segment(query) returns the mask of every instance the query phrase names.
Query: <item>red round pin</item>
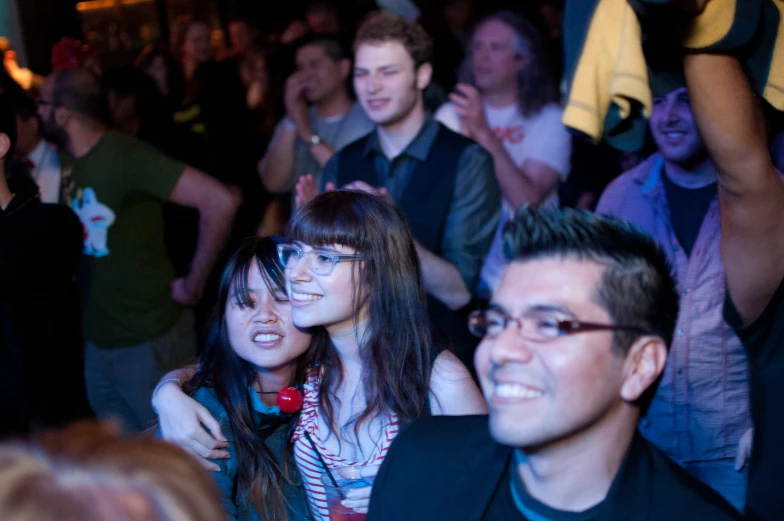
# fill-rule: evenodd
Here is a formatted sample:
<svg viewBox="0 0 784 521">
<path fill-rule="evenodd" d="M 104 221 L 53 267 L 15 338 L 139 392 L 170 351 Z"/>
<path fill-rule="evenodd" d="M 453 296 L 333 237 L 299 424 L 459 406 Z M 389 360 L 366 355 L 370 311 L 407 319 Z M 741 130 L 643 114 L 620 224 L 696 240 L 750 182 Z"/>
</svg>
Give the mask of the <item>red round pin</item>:
<svg viewBox="0 0 784 521">
<path fill-rule="evenodd" d="M 294 387 L 285 387 L 279 392 L 277 398 L 277 404 L 282 412 L 287 413 L 293 413 L 299 411 L 303 404 L 303 395 L 301 391 Z"/>
</svg>

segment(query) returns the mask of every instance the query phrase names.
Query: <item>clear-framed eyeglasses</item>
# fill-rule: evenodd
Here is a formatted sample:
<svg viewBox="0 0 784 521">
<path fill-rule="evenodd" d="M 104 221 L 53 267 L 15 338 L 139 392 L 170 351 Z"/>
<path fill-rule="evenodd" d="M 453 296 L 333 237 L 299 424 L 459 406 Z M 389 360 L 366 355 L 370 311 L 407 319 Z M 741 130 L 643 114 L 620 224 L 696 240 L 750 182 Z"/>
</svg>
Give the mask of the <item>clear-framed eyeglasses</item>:
<svg viewBox="0 0 784 521">
<path fill-rule="evenodd" d="M 361 259 L 363 255 L 357 254 L 340 254 L 328 251 L 315 249 L 306 252 L 301 248 L 292 244 L 277 245 L 278 256 L 281 263 L 285 269 L 293 269 L 303 257 L 307 257 L 309 270 L 316 275 L 330 275 L 333 271 L 338 262 L 352 262 Z"/>
<path fill-rule="evenodd" d="M 470 332 L 475 336 L 481 338 L 498 336 L 512 323 L 517 325 L 519 335 L 524 339 L 535 342 L 549 342 L 565 336 L 583 332 L 600 331 L 629 331 L 645 335 L 650 333 L 641 327 L 582 322 L 574 319 L 564 319 L 548 313 L 533 313 L 514 318 L 497 309 L 490 308 L 475 311 L 470 314 L 468 324 Z"/>
</svg>

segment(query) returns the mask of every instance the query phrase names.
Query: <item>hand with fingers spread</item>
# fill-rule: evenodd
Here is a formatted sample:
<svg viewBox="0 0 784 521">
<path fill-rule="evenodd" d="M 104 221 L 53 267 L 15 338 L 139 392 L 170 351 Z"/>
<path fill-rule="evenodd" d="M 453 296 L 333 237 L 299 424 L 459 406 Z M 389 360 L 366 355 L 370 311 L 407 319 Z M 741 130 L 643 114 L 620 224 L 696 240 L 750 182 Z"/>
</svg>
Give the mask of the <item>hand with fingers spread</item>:
<svg viewBox="0 0 784 521">
<path fill-rule="evenodd" d="M 449 95 L 450 100 L 454 103 L 455 112 L 461 117 L 461 133 L 470 138 L 477 140 L 492 133 L 485 116 L 483 103 L 481 94 L 474 86 L 466 84 L 457 84 L 454 92 Z"/>
<path fill-rule="evenodd" d="M 315 183 L 313 176 L 309 174 L 300 177 L 295 187 L 296 192 L 295 203 L 296 207 L 298 208 L 320 194 L 319 190 Z M 325 187 L 325 191 L 331 191 L 335 189 L 334 183 L 328 182 Z"/>
<path fill-rule="evenodd" d="M 363 488 L 350 489 L 346 494 L 346 498 L 340 502 L 344 507 L 353 509 L 357 513 L 367 514 L 370 502 L 372 486 L 362 487 Z M 360 476 L 364 478 L 374 478 L 378 473 L 381 465 L 373 465 L 360 468 Z"/>
<path fill-rule="evenodd" d="M 187 451 L 197 456 L 203 466 L 209 470 L 218 472 L 221 468 L 209 459 L 229 459 L 228 443 L 221 431 L 219 423 L 215 420 L 205 407 L 183 392 L 174 382 L 163 384 L 152 399 L 158 413 L 160 429 L 164 439 L 178 445 Z"/>
</svg>

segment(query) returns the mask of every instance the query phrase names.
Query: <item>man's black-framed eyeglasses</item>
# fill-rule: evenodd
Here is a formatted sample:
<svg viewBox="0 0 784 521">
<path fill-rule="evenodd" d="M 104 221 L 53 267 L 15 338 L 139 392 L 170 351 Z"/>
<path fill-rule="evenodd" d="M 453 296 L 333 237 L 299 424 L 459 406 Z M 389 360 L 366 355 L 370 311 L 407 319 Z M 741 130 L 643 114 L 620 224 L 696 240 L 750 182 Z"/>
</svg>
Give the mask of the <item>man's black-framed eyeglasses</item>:
<svg viewBox="0 0 784 521">
<path fill-rule="evenodd" d="M 470 332 L 475 336 L 481 338 L 499 336 L 512 322 L 517 325 L 520 337 L 535 342 L 547 342 L 565 336 L 583 332 L 600 331 L 626 331 L 635 332 L 641 335 L 651 334 L 644 329 L 636 326 L 630 326 L 582 322 L 575 319 L 560 319 L 550 314 L 537 312 L 514 318 L 497 309 L 491 308 L 475 311 L 470 314 L 468 324 Z"/>
</svg>

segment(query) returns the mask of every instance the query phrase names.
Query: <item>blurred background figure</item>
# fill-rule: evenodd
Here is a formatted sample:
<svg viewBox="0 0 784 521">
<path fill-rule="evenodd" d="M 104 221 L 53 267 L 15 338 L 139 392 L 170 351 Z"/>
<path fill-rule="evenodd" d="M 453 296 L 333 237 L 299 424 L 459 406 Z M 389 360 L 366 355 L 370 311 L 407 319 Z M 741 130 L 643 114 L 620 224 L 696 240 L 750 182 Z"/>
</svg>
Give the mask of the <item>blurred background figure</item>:
<svg viewBox="0 0 784 521">
<path fill-rule="evenodd" d="M 561 109 L 557 102 L 557 91 L 550 73 L 540 34 L 528 20 L 511 11 L 501 11 L 484 17 L 475 28 L 467 55 L 460 72 L 461 78 L 450 97 L 450 101 L 437 111 L 436 118 L 451 129 L 475 140 L 493 156 L 495 175 L 503 195 L 502 214 L 492 246 L 482 269 L 478 293 L 483 298 L 488 298 L 499 282 L 506 265 L 502 250 L 502 229 L 523 204 L 558 206 L 558 185 L 567 179 L 570 171 L 571 139 L 561 121 Z"/>
<path fill-rule="evenodd" d="M 135 67 L 147 74 L 154 80 L 164 98 L 166 108 L 172 115 L 178 107 L 185 95 L 185 81 L 177 59 L 173 53 L 163 44 L 153 44 L 146 46 L 135 62 Z"/>
<path fill-rule="evenodd" d="M 76 519 L 84 521 L 217 521 L 223 519 L 219 493 L 210 475 L 186 452 L 166 442 L 146 437 L 120 438 L 116 427 L 88 421 L 46 434 L 35 443 L 0 445 L 0 519 L 7 521 L 58 521 Z"/>
<path fill-rule="evenodd" d="M 192 19 L 186 30 L 181 55 L 182 70 L 185 80 L 185 97 L 174 117 L 176 122 L 189 126 L 192 131 L 204 137 L 211 157 L 211 174 L 224 183 L 235 188 L 243 196 L 243 203 L 238 212 L 229 243 L 235 244 L 244 238 L 255 234 L 267 201 L 255 168 L 260 153 L 254 140 L 251 114 L 246 102 L 246 95 L 237 66 L 229 61 L 218 62 L 214 59 L 210 39 L 210 28 L 203 20 Z"/>
<path fill-rule="evenodd" d="M 248 18 L 241 15 L 236 15 L 229 21 L 228 28 L 228 38 L 231 50 L 227 53 L 227 57 L 237 57 L 241 58 L 255 46 L 259 37 L 259 31 Z"/>
<path fill-rule="evenodd" d="M 210 62 L 213 58 L 213 51 L 211 46 L 210 33 L 210 29 L 206 22 L 194 18 L 188 25 L 184 35 L 181 56 L 181 61 L 186 81 L 191 81 L 200 65 Z"/>
<path fill-rule="evenodd" d="M 310 31 L 317 34 L 336 34 L 345 29 L 341 24 L 341 14 L 338 1 L 332 0 L 311 0 L 307 5 L 305 13 L 305 23 Z"/>
<path fill-rule="evenodd" d="M 52 57 L 51 61 L 52 71 L 57 71 L 77 67 L 86 67 L 96 74 L 100 75 L 102 71 L 100 56 L 87 46 L 80 41 L 73 38 L 64 38 L 52 47 Z"/>
</svg>

